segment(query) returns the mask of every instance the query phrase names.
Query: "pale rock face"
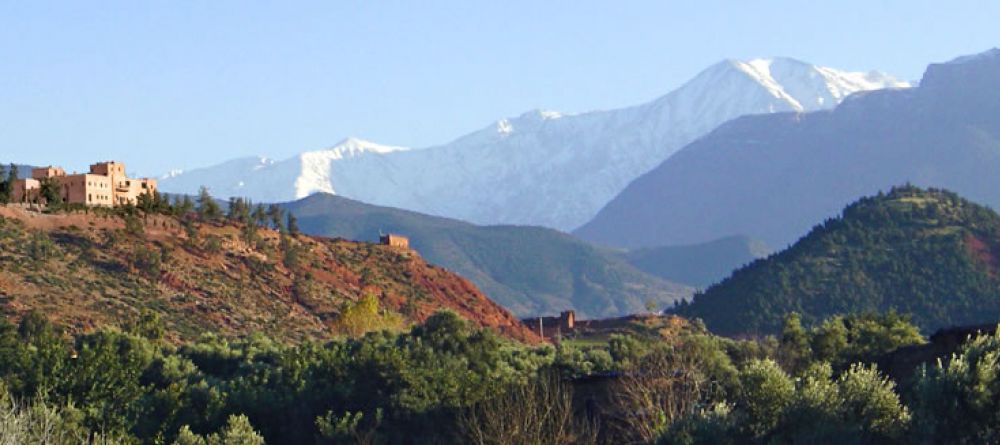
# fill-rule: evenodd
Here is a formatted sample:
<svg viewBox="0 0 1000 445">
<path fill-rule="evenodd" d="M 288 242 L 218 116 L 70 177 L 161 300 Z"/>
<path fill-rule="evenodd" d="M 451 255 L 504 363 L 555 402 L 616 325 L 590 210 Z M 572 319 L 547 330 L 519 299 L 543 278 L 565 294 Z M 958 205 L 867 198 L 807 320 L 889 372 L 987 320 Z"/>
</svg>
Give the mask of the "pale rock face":
<svg viewBox="0 0 1000 445">
<path fill-rule="evenodd" d="M 679 89 L 648 103 L 622 109 L 573 114 L 536 110 L 500 121 L 446 144 L 420 149 L 386 146 L 352 137 L 326 150 L 304 152 L 294 158 L 278 162 L 255 158 L 240 159 L 204 169 L 167 175 L 159 186 L 169 192 L 192 193 L 205 184 L 217 197 L 245 196 L 257 201 L 286 201 L 318 192 L 333 193 L 366 202 L 461 219 L 480 224 L 527 224 L 570 230 L 586 222 L 635 178 L 654 168 L 683 146 L 703 136 L 726 121 L 748 114 L 815 111 L 834 107 L 854 92 L 885 88 L 906 88 L 909 84 L 881 73 L 847 72 L 784 58 L 724 61 L 706 69 Z"/>
</svg>

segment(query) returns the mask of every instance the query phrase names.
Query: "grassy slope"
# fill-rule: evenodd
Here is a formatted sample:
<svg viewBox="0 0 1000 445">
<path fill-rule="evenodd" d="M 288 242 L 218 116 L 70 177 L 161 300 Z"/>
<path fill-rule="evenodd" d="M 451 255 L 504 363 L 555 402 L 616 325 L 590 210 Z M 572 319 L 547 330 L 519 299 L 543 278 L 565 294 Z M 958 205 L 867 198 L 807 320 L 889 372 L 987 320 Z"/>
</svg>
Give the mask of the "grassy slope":
<svg viewBox="0 0 1000 445">
<path fill-rule="evenodd" d="M 532 338 L 511 314 L 482 295 L 472 283 L 442 268 L 429 265 L 416 253 L 365 243 L 300 236 L 293 242 L 305 249 L 295 273 L 283 265 L 277 232 L 261 229 L 265 245 L 251 247 L 242 242 L 236 226 L 200 225 L 198 246 L 190 246 L 176 219 L 160 216 L 149 218 L 141 235 L 126 235 L 120 219 L 81 215 L 43 215 L 0 206 L 0 305 L 7 316 L 15 317 L 29 310 L 39 310 L 72 331 L 85 331 L 100 325 L 128 325 L 145 309 L 159 313 L 174 340 L 191 339 L 205 332 L 234 335 L 260 331 L 280 340 L 325 339 L 337 334 L 336 316 L 343 302 L 357 300 L 364 292 L 376 295 L 385 309 L 402 314 L 406 321 L 419 321 L 441 308 L 450 308 L 482 325 L 492 326 L 516 338 Z M 146 272 L 136 260 L 142 252 L 153 252 L 163 260 L 160 273 Z M 204 240 L 214 236 L 223 241 L 217 253 L 204 248 Z M 42 258 L 31 253 L 40 245 L 49 245 L 50 253 Z"/>
<path fill-rule="evenodd" d="M 476 283 L 489 296 L 520 316 L 554 313 L 572 307 L 582 317 L 608 317 L 644 311 L 646 302 L 652 300 L 662 306 L 690 293 L 688 288 L 649 275 L 633 267 L 612 252 L 600 249 L 557 231 L 535 227 L 507 226 L 477 226 L 459 221 L 390 208 L 374 206 L 331 195 L 319 194 L 284 205 L 296 214 L 305 232 L 354 239 L 375 239 L 380 231 L 402 233 L 411 237 L 411 245 L 432 263 L 443 265 Z"/>
<path fill-rule="evenodd" d="M 814 322 L 835 313 L 895 310 L 913 315 L 914 322 L 926 332 L 946 326 L 997 321 L 1000 317 L 1000 282 L 996 279 L 1000 241 L 1000 216 L 987 208 L 970 203 L 949 192 L 903 187 L 886 194 L 863 199 L 847 207 L 840 218 L 828 220 L 788 249 L 737 271 L 731 277 L 695 296 L 693 303 L 675 310 L 682 315 L 702 318 L 711 330 L 722 334 L 772 333 L 780 329 L 781 316 L 790 311 L 799 311 L 806 322 Z"/>
</svg>

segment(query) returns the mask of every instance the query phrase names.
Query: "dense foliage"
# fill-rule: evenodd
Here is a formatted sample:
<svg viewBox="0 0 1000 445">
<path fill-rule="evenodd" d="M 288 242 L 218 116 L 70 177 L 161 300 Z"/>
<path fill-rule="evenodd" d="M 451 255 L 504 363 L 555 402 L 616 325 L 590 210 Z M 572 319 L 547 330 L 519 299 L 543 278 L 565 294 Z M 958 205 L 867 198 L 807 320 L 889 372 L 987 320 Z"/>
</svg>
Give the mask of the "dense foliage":
<svg viewBox="0 0 1000 445">
<path fill-rule="evenodd" d="M 623 332 L 603 344 L 527 346 L 499 338 L 489 330 L 475 328 L 451 312 L 442 312 L 406 332 L 381 331 L 322 344 L 278 345 L 260 334 L 232 340 L 207 334 L 197 341 L 174 347 L 162 340 L 163 330 L 155 316 L 148 316 L 124 331 L 102 330 L 69 339 L 37 312 L 28 314 L 16 325 L 0 324 L 0 442 L 44 436 L 52 444 L 115 443 L 172 444 L 342 444 L 477 443 L 483 444 L 804 443 L 997 443 L 1000 333 L 969 341 L 954 357 L 919 373 L 914 384 L 903 390 L 876 369 L 869 358 L 921 340 L 915 327 L 898 314 L 834 317 L 809 330 L 802 327 L 795 315 L 786 316 L 782 337 L 738 341 L 711 335 L 696 323 L 668 338 Z"/>
<path fill-rule="evenodd" d="M 969 202 L 950 192 L 905 186 L 877 196 L 863 199 L 847 207 L 841 217 L 824 222 L 787 250 L 738 270 L 728 279 L 695 296 L 692 302 L 674 308 L 679 315 L 702 318 L 711 331 L 726 334 L 779 332 L 783 315 L 794 311 L 801 314 L 804 323 L 813 324 L 834 314 L 893 310 L 911 314 L 916 325 L 927 331 L 948 326 L 992 322 L 1000 318 L 1000 284 L 996 277 L 1000 254 L 1000 217 L 990 209 Z"/>
<path fill-rule="evenodd" d="M 1000 443 L 1000 327 L 995 334 L 977 337 L 964 345 L 961 351 L 945 362 L 940 362 L 935 366 L 923 370 L 916 385 L 914 430 L 923 443 L 977 444 Z"/>
<path fill-rule="evenodd" d="M 225 431 L 257 431 L 271 443 L 352 443 L 354 435 L 370 430 L 383 443 L 410 443 L 413 437 L 440 443 L 457 442 L 456 412 L 506 386 L 523 381 L 554 358 L 552 348 L 528 348 L 505 342 L 487 329 L 474 329 L 451 312 L 442 312 L 406 333 L 396 334 L 385 331 L 322 345 L 308 342 L 297 346 L 280 346 L 259 335 L 232 342 L 208 334 L 196 342 L 177 347 L 140 335 L 158 332 L 147 325 L 138 325 L 130 332 L 102 331 L 80 336 L 69 342 L 37 312 L 25 317 L 18 326 L 0 323 L 0 378 L 17 401 L 40 396 L 40 401 L 72 412 L 73 431 L 83 428 L 145 443 L 245 443 L 218 441 Z"/>
</svg>

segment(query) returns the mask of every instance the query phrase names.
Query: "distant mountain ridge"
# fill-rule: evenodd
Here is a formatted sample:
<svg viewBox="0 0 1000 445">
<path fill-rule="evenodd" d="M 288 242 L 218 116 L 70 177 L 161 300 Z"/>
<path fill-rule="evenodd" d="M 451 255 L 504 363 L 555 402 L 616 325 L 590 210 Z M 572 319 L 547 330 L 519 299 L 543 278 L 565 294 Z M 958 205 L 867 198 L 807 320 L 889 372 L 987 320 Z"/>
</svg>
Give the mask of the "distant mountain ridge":
<svg viewBox="0 0 1000 445">
<path fill-rule="evenodd" d="M 1000 51 L 995 50 L 947 63 L 929 66 L 918 88 L 873 91 L 854 94 L 832 111 L 747 116 L 730 121 L 682 150 L 629 185 L 592 220 L 574 233 L 582 238 L 607 245 L 631 248 L 640 246 L 697 243 L 741 233 L 776 247 L 789 245 L 818 221 L 831 216 L 853 200 L 907 181 L 920 186 L 946 188 L 995 208 L 1000 208 L 1000 92 Z"/>
<path fill-rule="evenodd" d="M 800 313 L 805 324 L 816 323 L 834 314 L 895 311 L 912 315 L 914 322 L 926 332 L 952 326 L 998 322 L 1000 314 L 1000 215 L 987 208 L 970 202 L 951 192 L 906 186 L 857 201 L 844 209 L 842 216 L 825 221 L 789 248 L 738 270 L 732 276 L 696 295 L 691 303 L 678 306 L 673 311 L 682 316 L 701 318 L 712 332 L 728 335 L 779 333 L 784 315 L 793 311 Z"/>
<path fill-rule="evenodd" d="M 743 236 L 732 236 L 701 244 L 644 248 L 628 252 L 622 255 L 630 264 L 646 272 L 672 282 L 680 283 L 699 288 L 703 288 L 720 281 L 730 275 L 734 270 L 770 253 L 770 249 L 762 243 Z"/>
<path fill-rule="evenodd" d="M 412 247 L 431 263 L 446 267 L 473 282 L 493 300 L 519 316 L 549 315 L 573 308 L 581 318 L 612 317 L 647 311 L 646 304 L 653 301 L 658 307 L 667 307 L 676 301 L 692 294 L 692 288 L 663 280 L 633 267 L 614 252 L 603 250 L 551 229 L 516 226 L 478 226 L 455 220 L 425 215 L 410 211 L 370 205 L 334 195 L 319 193 L 283 206 L 295 214 L 303 231 L 310 234 L 362 240 L 376 240 L 380 232 L 408 235 Z"/>
<path fill-rule="evenodd" d="M 301 198 L 315 192 L 331 193 L 374 204 L 401 208 L 483 224 L 539 225 L 568 231 L 582 225 L 635 178 L 659 164 L 677 150 L 729 120 L 747 114 L 818 110 L 832 107 L 854 92 L 889 87 L 907 87 L 907 83 L 877 72 L 867 73 L 847 72 L 784 58 L 743 60 L 729 60 L 713 65 L 673 92 L 645 104 L 614 110 L 573 114 L 536 110 L 498 122 L 446 144 L 422 149 L 387 146 L 351 137 L 329 149 L 305 152 L 288 160 L 276 161 L 263 158 L 245 158 L 187 172 L 174 172 L 163 178 L 160 187 L 167 192 L 194 193 L 204 184 L 217 196 L 247 196 L 257 201 L 276 202 Z"/>
</svg>

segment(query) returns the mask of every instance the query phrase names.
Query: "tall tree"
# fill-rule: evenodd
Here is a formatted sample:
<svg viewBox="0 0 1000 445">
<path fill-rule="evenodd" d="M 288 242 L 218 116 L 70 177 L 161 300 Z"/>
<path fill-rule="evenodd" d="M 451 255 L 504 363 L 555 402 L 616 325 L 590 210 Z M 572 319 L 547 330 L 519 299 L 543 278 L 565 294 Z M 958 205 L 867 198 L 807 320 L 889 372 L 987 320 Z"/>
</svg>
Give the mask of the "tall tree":
<svg viewBox="0 0 1000 445">
<path fill-rule="evenodd" d="M 175 198 L 174 211 L 179 216 L 186 216 L 195 209 L 193 200 L 187 195 Z"/>
<path fill-rule="evenodd" d="M 60 183 L 58 179 L 54 177 L 49 177 L 40 179 L 39 190 L 39 194 L 44 200 L 46 205 L 57 205 L 63 202 Z"/>
<path fill-rule="evenodd" d="M 147 215 L 156 211 L 157 209 L 157 203 L 152 193 L 142 193 L 137 197 L 136 202 L 136 206 L 141 210 Z"/>
<path fill-rule="evenodd" d="M 199 191 L 199 195 L 197 200 L 198 208 L 197 206 L 198 215 L 204 220 L 217 220 L 221 215 L 221 209 L 209 192 L 207 188 L 203 186 Z"/>
<path fill-rule="evenodd" d="M 7 171 L 7 178 L 6 182 L 7 186 L 7 199 L 8 201 L 12 198 L 14 185 L 18 177 L 18 169 L 15 164 L 11 163 Z"/>
<path fill-rule="evenodd" d="M 267 223 L 267 212 L 265 208 L 262 204 L 257 204 L 254 208 L 252 215 L 253 220 L 257 225 L 261 226 L 265 226 Z"/>
<path fill-rule="evenodd" d="M 784 325 L 780 342 L 780 358 L 784 366 L 795 373 L 802 369 L 811 360 L 812 352 L 810 348 L 809 337 L 802 325 L 800 315 L 795 312 L 790 312 L 785 316 Z"/>
<path fill-rule="evenodd" d="M 295 236 L 299 234 L 299 228 L 297 223 L 297 219 L 292 212 L 289 211 L 287 214 L 287 230 L 290 235 Z"/>
<path fill-rule="evenodd" d="M 267 214 L 270 219 L 273 228 L 280 231 L 284 231 L 283 210 L 276 204 L 270 204 L 267 210 Z"/>
<path fill-rule="evenodd" d="M 229 201 L 227 216 L 227 219 L 233 222 L 242 222 L 246 220 L 249 209 L 248 208 L 248 202 L 246 199 L 237 197 L 231 197 Z"/>
<path fill-rule="evenodd" d="M 5 167 L 0 165 L 0 204 L 5 204 L 9 202 L 10 196 L 11 184 L 5 174 Z"/>
</svg>

